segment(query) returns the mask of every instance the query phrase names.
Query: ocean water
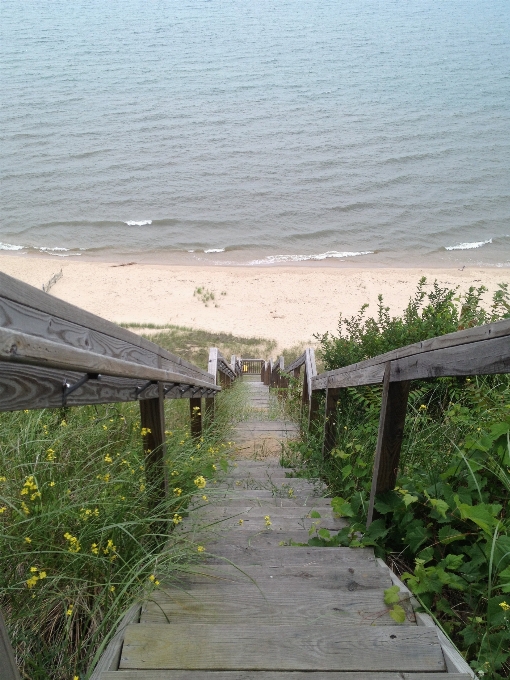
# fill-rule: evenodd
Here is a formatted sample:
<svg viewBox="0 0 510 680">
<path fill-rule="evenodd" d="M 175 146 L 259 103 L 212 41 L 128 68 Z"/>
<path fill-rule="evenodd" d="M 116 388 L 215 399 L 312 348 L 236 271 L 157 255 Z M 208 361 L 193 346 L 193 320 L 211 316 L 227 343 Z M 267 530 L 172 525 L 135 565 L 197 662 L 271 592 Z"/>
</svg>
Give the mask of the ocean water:
<svg viewBox="0 0 510 680">
<path fill-rule="evenodd" d="M 2 205 L 0 215 L 0 249 L 18 253 L 167 262 L 257 264 L 317 262 L 334 266 L 469 265 L 510 266 L 510 3 L 506 0 L 289 0 L 65 0 L 2 0 L 0 12 Z"/>
</svg>

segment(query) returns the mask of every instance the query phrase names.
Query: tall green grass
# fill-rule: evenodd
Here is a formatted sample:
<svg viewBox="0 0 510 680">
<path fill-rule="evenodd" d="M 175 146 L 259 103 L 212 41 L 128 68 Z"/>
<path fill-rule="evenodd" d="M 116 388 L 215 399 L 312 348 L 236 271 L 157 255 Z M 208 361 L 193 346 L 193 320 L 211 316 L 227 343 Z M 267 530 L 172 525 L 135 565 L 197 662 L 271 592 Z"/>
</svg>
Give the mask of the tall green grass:
<svg viewBox="0 0 510 680">
<path fill-rule="evenodd" d="M 136 600 L 144 600 L 161 580 L 173 580 L 200 556 L 197 545 L 188 540 L 185 533 L 171 531 L 181 520 L 192 495 L 198 493 L 206 504 L 214 476 L 226 466 L 230 452 L 228 440 L 231 424 L 241 417 L 242 386 L 223 392 L 217 399 L 216 420 L 205 428 L 201 440 L 193 440 L 189 433 L 189 401 L 166 401 L 168 499 L 148 512 L 150 492 L 145 477 L 138 403 L 0 414 L 0 605 L 4 612 L 23 677 L 32 680 L 67 680 L 76 676 L 82 680 L 104 648 L 126 610 Z"/>
</svg>

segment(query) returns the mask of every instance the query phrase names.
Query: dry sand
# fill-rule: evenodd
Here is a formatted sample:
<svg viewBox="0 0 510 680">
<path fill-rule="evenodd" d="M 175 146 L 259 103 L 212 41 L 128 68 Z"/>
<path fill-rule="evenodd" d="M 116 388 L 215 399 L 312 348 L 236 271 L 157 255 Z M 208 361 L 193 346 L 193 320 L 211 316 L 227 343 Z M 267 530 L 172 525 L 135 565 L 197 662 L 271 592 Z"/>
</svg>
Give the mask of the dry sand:
<svg viewBox="0 0 510 680">
<path fill-rule="evenodd" d="M 336 330 L 340 311 L 345 317 L 356 313 L 362 304 L 368 302 L 372 313 L 376 313 L 377 294 L 381 293 L 393 313 L 401 312 L 415 290 L 419 278 L 424 275 L 431 284 L 436 278 L 441 286 L 459 286 L 463 292 L 471 285 L 479 286 L 483 284 L 488 288 L 487 304 L 498 283 L 510 281 L 510 272 L 506 269 L 487 268 L 443 269 L 359 269 L 336 267 L 287 267 L 283 266 L 257 267 L 184 266 L 143 264 L 125 266 L 104 262 L 76 261 L 61 261 L 54 258 L 8 255 L 1 254 L 0 270 L 39 288 L 62 268 L 63 276 L 51 289 L 51 294 L 115 322 L 170 323 L 213 331 L 223 331 L 245 336 L 257 336 L 276 340 L 280 349 L 313 340 L 313 334 Z M 198 286 L 214 292 L 216 300 L 207 306 L 193 293 Z"/>
</svg>

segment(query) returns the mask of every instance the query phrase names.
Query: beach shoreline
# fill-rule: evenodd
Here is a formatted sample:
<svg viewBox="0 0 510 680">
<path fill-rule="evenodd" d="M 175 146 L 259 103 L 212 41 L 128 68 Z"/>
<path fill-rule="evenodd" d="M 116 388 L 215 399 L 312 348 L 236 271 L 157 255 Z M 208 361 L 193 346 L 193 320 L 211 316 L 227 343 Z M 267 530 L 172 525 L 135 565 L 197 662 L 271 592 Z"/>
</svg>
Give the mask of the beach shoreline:
<svg viewBox="0 0 510 680">
<path fill-rule="evenodd" d="M 0 253 L 0 270 L 40 289 L 62 270 L 62 277 L 49 289 L 51 294 L 117 323 L 172 324 L 216 332 L 223 331 L 246 337 L 255 336 L 277 340 L 279 349 L 313 341 L 314 335 L 336 331 L 339 315 L 350 316 L 358 312 L 363 303 L 369 303 L 368 315 L 376 315 L 377 295 L 381 293 L 392 314 L 400 313 L 414 293 L 420 277 L 425 276 L 430 286 L 436 278 L 440 286 L 459 287 L 459 293 L 465 292 L 471 285 L 489 288 L 484 300 L 488 307 L 498 284 L 510 282 L 510 271 L 506 268 L 465 266 L 461 268 L 427 266 L 375 267 L 346 265 L 338 260 L 335 267 L 320 261 L 245 266 L 209 264 L 180 265 L 135 262 L 135 258 L 109 261 L 20 255 L 13 253 Z M 205 300 L 206 292 L 214 294 L 214 300 Z"/>
</svg>

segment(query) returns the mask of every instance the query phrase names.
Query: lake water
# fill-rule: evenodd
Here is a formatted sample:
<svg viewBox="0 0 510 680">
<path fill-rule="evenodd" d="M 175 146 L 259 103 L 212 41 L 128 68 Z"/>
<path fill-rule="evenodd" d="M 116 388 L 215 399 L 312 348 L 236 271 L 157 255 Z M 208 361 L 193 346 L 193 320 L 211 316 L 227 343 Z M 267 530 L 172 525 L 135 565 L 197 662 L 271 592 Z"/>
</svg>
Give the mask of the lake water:
<svg viewBox="0 0 510 680">
<path fill-rule="evenodd" d="M 92 257 L 200 263 L 320 262 L 337 266 L 468 265 L 510 266 L 510 3 L 506 0 L 256 0 L 249 2 L 238 0 L 3 0 L 1 8 L 1 82 L 2 208 L 0 224 L 0 249 L 72 257 Z"/>
</svg>

